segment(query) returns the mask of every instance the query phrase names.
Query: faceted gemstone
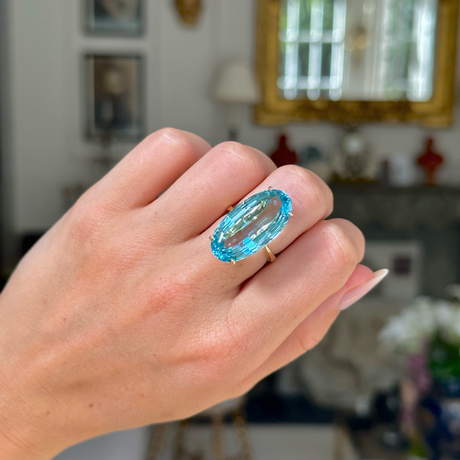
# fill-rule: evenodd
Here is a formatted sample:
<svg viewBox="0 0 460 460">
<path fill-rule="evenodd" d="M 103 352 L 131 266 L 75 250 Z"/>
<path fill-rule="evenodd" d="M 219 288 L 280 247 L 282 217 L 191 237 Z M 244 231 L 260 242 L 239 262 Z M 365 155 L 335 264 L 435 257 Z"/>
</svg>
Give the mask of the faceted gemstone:
<svg viewBox="0 0 460 460">
<path fill-rule="evenodd" d="M 257 252 L 272 241 L 281 231 L 289 220 L 292 207 L 291 200 L 287 194 L 279 190 L 270 189 L 254 195 L 239 204 L 226 215 L 213 234 L 211 242 L 211 249 L 215 257 L 225 262 L 239 261 Z"/>
</svg>

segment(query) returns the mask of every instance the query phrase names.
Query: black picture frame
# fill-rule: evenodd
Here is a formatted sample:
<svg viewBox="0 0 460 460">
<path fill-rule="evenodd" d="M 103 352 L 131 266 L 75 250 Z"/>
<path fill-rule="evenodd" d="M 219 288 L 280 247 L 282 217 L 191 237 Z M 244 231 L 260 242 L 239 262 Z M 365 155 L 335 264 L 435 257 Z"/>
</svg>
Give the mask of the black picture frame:
<svg viewBox="0 0 460 460">
<path fill-rule="evenodd" d="M 107 142 L 114 140 L 129 141 L 137 141 L 145 136 L 145 108 L 144 103 L 145 99 L 144 78 L 145 68 L 144 57 L 139 54 L 125 54 L 89 53 L 84 55 L 83 63 L 84 93 L 84 99 L 85 103 L 84 112 L 85 135 L 88 140 Z"/>
<path fill-rule="evenodd" d="M 141 37 L 145 32 L 145 0 L 84 0 L 83 18 L 84 29 L 87 35 L 107 37 Z"/>
</svg>

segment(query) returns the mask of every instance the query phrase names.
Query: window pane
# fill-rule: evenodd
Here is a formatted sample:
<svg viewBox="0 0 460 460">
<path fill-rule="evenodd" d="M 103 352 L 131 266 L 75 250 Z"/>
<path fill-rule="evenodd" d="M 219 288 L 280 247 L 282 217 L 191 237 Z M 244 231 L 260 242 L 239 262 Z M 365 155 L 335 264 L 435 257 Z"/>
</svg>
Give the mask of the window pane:
<svg viewBox="0 0 460 460">
<path fill-rule="evenodd" d="M 331 73 L 331 62 L 332 44 L 330 43 L 325 43 L 322 45 L 321 70 L 321 77 L 330 77 Z"/>
<path fill-rule="evenodd" d="M 311 4 L 313 0 L 300 0 L 299 21 L 299 29 L 302 31 L 309 31 L 311 26 Z"/>
<path fill-rule="evenodd" d="M 280 16 L 279 27 L 280 32 L 284 33 L 286 32 L 287 24 L 287 6 L 288 2 L 289 1 L 285 0 L 281 2 L 280 12 Z"/>
<path fill-rule="evenodd" d="M 279 55 L 279 76 L 285 76 L 286 70 L 285 62 L 286 60 L 286 42 L 280 42 Z"/>
<path fill-rule="evenodd" d="M 334 14 L 334 0 L 324 0 L 323 3 L 324 3 L 323 12 L 323 31 L 325 31 L 329 32 L 333 30 Z"/>
<path fill-rule="evenodd" d="M 280 35 L 279 76 L 278 85 L 286 98 L 317 98 L 321 91 L 321 97 L 353 99 L 367 98 L 371 100 L 390 100 L 394 99 L 427 100 L 432 95 L 432 88 L 437 5 L 438 0 L 332 0 L 280 0 Z M 351 45 L 345 50 L 345 37 Z M 357 34 L 361 29 L 363 38 Z M 351 22 L 347 25 L 347 16 Z"/>
<path fill-rule="evenodd" d="M 309 70 L 309 65 L 310 45 L 307 43 L 301 43 L 303 44 L 299 44 L 299 75 L 302 76 L 308 76 Z"/>
<path fill-rule="evenodd" d="M 403 1 L 399 0 L 389 0 L 388 5 L 389 13 L 389 21 L 387 27 L 387 33 L 394 41 L 407 41 L 411 40 L 413 23 L 414 9 L 414 0 L 407 0 Z"/>
</svg>

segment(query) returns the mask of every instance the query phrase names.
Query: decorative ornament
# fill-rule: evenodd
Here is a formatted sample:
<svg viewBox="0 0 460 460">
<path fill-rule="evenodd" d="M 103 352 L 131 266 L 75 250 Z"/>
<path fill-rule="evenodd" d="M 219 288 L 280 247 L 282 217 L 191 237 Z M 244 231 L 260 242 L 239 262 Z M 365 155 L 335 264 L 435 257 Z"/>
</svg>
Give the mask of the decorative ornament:
<svg viewBox="0 0 460 460">
<path fill-rule="evenodd" d="M 332 165 L 334 172 L 332 181 L 339 183 L 348 183 L 359 184 L 374 183 L 376 179 L 376 162 L 370 151 L 369 145 L 366 139 L 357 127 L 347 126 L 341 139 L 339 147 L 332 157 Z"/>
<path fill-rule="evenodd" d="M 430 186 L 436 186 L 435 173 L 438 168 L 442 163 L 444 159 L 441 155 L 435 152 L 433 148 L 433 138 L 428 138 L 426 142 L 426 146 L 425 151 L 422 155 L 417 158 L 417 164 L 421 166 L 425 171 L 426 174 L 425 185 Z"/>
<path fill-rule="evenodd" d="M 175 0 L 176 7 L 183 22 L 188 25 L 194 25 L 197 21 L 202 9 L 202 0 Z"/>
<path fill-rule="evenodd" d="M 297 156 L 295 151 L 290 149 L 287 144 L 287 138 L 285 134 L 281 135 L 280 134 L 278 148 L 271 154 L 271 158 L 275 164 L 279 167 L 290 164 L 295 164 L 297 161 Z"/>
<path fill-rule="evenodd" d="M 343 136 L 341 142 L 341 148 L 344 170 L 344 175 L 347 179 L 354 180 L 359 180 L 365 178 L 370 155 L 368 143 L 362 134 L 356 129 L 349 129 Z"/>
</svg>

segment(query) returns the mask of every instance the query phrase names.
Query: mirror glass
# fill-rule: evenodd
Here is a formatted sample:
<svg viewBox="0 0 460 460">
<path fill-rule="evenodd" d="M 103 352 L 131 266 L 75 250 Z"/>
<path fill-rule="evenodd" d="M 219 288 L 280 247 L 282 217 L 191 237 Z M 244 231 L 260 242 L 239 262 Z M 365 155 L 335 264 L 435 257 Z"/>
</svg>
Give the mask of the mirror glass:
<svg viewBox="0 0 460 460">
<path fill-rule="evenodd" d="M 427 101 L 432 97 L 436 26 L 438 0 L 281 0 L 279 31 L 279 70 L 277 84 L 280 96 L 285 99 L 309 99 L 385 101 L 407 100 L 412 101 Z"/>
</svg>

